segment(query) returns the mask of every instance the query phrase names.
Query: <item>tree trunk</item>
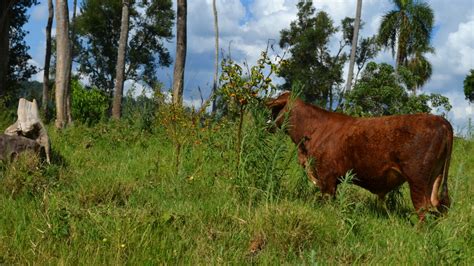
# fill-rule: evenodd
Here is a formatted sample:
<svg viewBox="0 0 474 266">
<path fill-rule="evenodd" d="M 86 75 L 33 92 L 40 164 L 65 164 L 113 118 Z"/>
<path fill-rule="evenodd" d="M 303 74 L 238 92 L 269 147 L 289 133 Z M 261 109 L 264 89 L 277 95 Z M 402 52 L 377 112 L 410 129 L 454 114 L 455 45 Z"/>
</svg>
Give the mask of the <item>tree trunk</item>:
<svg viewBox="0 0 474 266">
<path fill-rule="evenodd" d="M 362 0 L 357 0 L 356 17 L 355 16 L 354 29 L 350 59 L 350 62 L 348 76 L 346 86 L 346 91 L 350 91 L 352 86 L 353 74 L 355 61 L 355 57 L 357 46 L 358 40 L 358 36 L 360 25 L 361 16 Z"/>
<path fill-rule="evenodd" d="M 177 37 L 176 56 L 174 69 L 173 84 L 173 104 L 181 105 L 183 100 L 183 89 L 185 64 L 186 56 L 187 34 L 187 0 L 177 0 Z"/>
<path fill-rule="evenodd" d="M 121 29 L 119 42 L 117 62 L 116 69 L 116 79 L 114 91 L 115 91 L 113 102 L 112 113 L 112 117 L 115 119 L 120 119 L 121 115 L 121 109 L 123 90 L 124 83 L 125 79 L 124 75 L 125 67 L 125 60 L 128 36 L 129 24 L 129 0 L 123 0 L 122 8 Z"/>
<path fill-rule="evenodd" d="M 49 94 L 49 74 L 50 70 L 51 52 L 51 32 L 54 13 L 53 5 L 52 0 L 48 0 L 48 14 L 49 12 L 48 20 L 46 28 L 46 42 L 45 61 L 44 65 L 43 86 L 42 107 L 46 122 L 49 118 L 48 110 Z"/>
<path fill-rule="evenodd" d="M 74 52 L 74 41 L 76 33 L 75 23 L 76 19 L 77 0 L 73 0 L 73 15 L 71 24 L 70 47 L 69 69 L 68 70 L 68 83 L 66 95 L 66 114 L 68 122 L 68 123 L 72 123 L 72 107 L 71 103 L 72 99 L 72 90 L 71 86 L 72 82 L 71 83 L 72 75 L 72 68 Z"/>
<path fill-rule="evenodd" d="M 56 89 L 55 93 L 56 103 L 56 117 L 55 126 L 60 129 L 65 127 L 66 121 L 66 96 L 69 80 L 68 81 L 69 75 L 68 75 L 70 60 L 70 52 L 69 29 L 68 8 L 67 1 L 61 0 L 56 0 L 56 50 L 57 55 L 56 66 Z"/>
<path fill-rule="evenodd" d="M 9 37 L 10 19 L 10 15 L 9 11 L 14 1 L 2 0 L 0 3 L 0 97 L 4 95 L 6 91 L 6 87 L 8 78 L 8 73 L 9 51 Z"/>
<path fill-rule="evenodd" d="M 218 19 L 218 15 L 216 3 L 216 0 L 213 0 L 213 8 L 214 20 L 215 40 L 215 71 L 214 76 L 213 89 L 211 95 L 211 97 L 215 97 L 212 101 L 212 110 L 211 108 L 213 115 L 216 111 L 216 102 L 217 98 L 215 96 L 217 88 L 218 76 L 219 56 L 219 36 Z"/>
</svg>

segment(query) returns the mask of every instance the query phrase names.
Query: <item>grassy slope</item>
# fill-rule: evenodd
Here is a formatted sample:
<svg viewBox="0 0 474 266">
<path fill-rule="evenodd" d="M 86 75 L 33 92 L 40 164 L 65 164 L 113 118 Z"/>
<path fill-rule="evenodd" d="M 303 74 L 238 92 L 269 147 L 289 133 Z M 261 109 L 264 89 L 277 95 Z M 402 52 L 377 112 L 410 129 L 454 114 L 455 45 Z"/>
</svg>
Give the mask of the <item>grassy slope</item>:
<svg viewBox="0 0 474 266">
<path fill-rule="evenodd" d="M 50 130 L 55 156 L 55 165 L 29 169 L 35 160 L 24 158 L 13 165 L 1 165 L 0 196 L 0 262 L 9 263 L 128 264 L 193 262 L 198 264 L 221 263 L 328 263 L 410 263 L 423 264 L 456 263 L 468 264 L 474 260 L 474 143 L 456 139 L 449 180 L 450 192 L 453 204 L 447 216 L 436 219 L 430 217 L 425 224 L 416 224 L 406 185 L 401 189 L 402 197 L 392 196 L 397 204 L 386 209 L 369 193 L 355 186 L 343 184 L 339 187 L 337 200 L 321 199 L 319 191 L 310 184 L 297 163 L 293 145 L 281 133 L 270 136 L 264 132 L 249 128 L 245 130 L 241 167 L 237 171 L 234 145 L 235 125 L 225 124 L 211 130 L 194 130 L 184 144 L 178 174 L 174 166 L 175 154 L 173 146 L 164 129 L 157 129 L 154 134 L 142 133 L 125 125 L 103 124 L 90 129 L 80 126 L 71 127 L 61 134 Z"/>
</svg>

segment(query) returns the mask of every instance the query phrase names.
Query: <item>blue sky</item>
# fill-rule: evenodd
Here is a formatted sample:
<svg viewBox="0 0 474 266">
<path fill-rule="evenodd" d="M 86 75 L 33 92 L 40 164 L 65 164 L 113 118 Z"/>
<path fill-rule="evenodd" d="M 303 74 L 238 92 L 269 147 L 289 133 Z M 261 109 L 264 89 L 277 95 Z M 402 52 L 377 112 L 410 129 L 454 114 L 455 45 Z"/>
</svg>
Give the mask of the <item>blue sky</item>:
<svg viewBox="0 0 474 266">
<path fill-rule="evenodd" d="M 474 111 L 464 98 L 462 90 L 462 82 L 469 70 L 474 68 L 474 0 L 434 0 L 428 1 L 435 13 L 435 30 L 432 43 L 437 52 L 428 56 L 433 65 L 433 74 L 431 79 L 423 89 L 425 93 L 437 92 L 450 98 L 453 108 L 447 116 L 458 131 L 465 127 L 469 117 L 474 118 Z M 261 51 L 265 49 L 268 39 L 278 40 L 280 30 L 289 26 L 290 22 L 296 18 L 298 0 L 217 0 L 219 16 L 221 49 L 227 51 L 230 43 L 233 58 L 240 62 L 246 61 L 253 65 Z M 185 99 L 188 104 L 196 104 L 200 102 L 197 87 L 201 88 L 205 95 L 209 93 L 213 77 L 214 39 L 212 8 L 212 0 L 188 0 L 188 48 L 185 78 Z M 25 27 L 31 33 L 26 37 L 33 63 L 43 67 L 45 40 L 44 30 L 47 19 L 47 1 L 29 10 L 31 16 L 29 22 Z M 363 37 L 372 35 L 377 31 L 382 15 L 394 7 L 389 0 L 363 0 L 362 16 L 365 26 L 361 33 Z M 316 10 L 323 10 L 329 13 L 336 25 L 346 16 L 354 16 L 356 0 L 314 0 Z M 160 69 L 158 75 L 167 88 L 171 85 L 173 66 Z M 379 54 L 376 61 L 394 63 L 389 51 Z M 166 45 L 174 58 L 175 45 L 174 40 Z M 42 72 L 32 78 L 41 81 Z M 73 2 L 69 0 L 71 9 Z M 334 38 L 335 45 L 338 38 Z M 126 87 L 131 86 L 129 81 Z"/>
</svg>

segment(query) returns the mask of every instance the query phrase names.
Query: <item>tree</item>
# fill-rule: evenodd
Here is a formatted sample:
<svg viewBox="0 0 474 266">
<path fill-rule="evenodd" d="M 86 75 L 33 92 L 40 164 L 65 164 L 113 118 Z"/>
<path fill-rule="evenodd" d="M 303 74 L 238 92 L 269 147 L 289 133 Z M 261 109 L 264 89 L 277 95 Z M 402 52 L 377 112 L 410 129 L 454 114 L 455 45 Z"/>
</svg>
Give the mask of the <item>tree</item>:
<svg viewBox="0 0 474 266">
<path fill-rule="evenodd" d="M 378 40 L 380 44 L 386 48 L 391 48 L 394 58 L 396 54 L 396 66 L 405 65 L 409 58 L 422 48 L 429 47 L 430 40 L 434 22 L 434 16 L 433 11 L 429 5 L 423 1 L 413 0 L 392 0 L 396 8 L 384 15 L 378 33 Z"/>
<path fill-rule="evenodd" d="M 464 93 L 466 98 L 470 103 L 474 103 L 474 69 L 471 69 L 470 71 L 470 75 L 469 73 L 464 80 Z"/>
<path fill-rule="evenodd" d="M 28 63 L 28 60 L 32 58 L 28 53 L 29 48 L 24 41 L 25 36 L 29 33 L 21 28 L 28 20 L 27 9 L 39 2 L 36 0 L 25 0 L 21 1 L 11 0 L 2 0 L 0 3 L 0 96 L 4 95 L 10 87 L 14 85 L 19 81 L 24 81 L 28 79 L 37 72 L 36 68 Z"/>
<path fill-rule="evenodd" d="M 71 88 L 72 70 L 73 60 L 75 53 L 76 28 L 76 16 L 77 4 L 77 0 L 73 0 L 73 16 L 71 21 L 70 42 L 70 54 L 68 72 L 68 81 L 69 79 L 66 95 L 66 114 L 68 122 L 68 123 L 72 123 L 72 113 L 71 109 L 72 109 L 71 103 L 72 93 Z"/>
<path fill-rule="evenodd" d="M 43 83 L 42 106 L 43 112 L 46 119 L 50 118 L 49 117 L 48 109 L 49 95 L 49 77 L 50 73 L 51 53 L 51 35 L 52 25 L 54 14 L 54 10 L 52 0 L 48 0 L 48 19 L 46 29 L 46 41 L 45 60 L 44 64 Z"/>
<path fill-rule="evenodd" d="M 282 63 L 281 69 L 279 75 L 285 79 L 285 83 L 282 88 L 291 89 L 294 83 L 300 83 L 303 87 L 302 95 L 307 101 L 321 105 L 325 108 L 332 109 L 333 102 L 337 98 L 340 91 L 340 86 L 343 82 L 343 67 L 348 57 L 342 51 L 347 46 L 351 44 L 353 29 L 350 25 L 353 20 L 347 18 L 343 20 L 342 27 L 344 34 L 344 39 L 339 42 L 339 48 L 335 55 L 330 55 L 329 45 L 330 39 L 339 29 L 334 26 L 332 20 L 326 12 L 322 11 L 316 13 L 311 0 L 302 0 L 297 4 L 298 10 L 298 17 L 296 21 L 291 22 L 289 29 L 285 29 L 281 31 L 280 47 L 289 49 L 291 56 Z"/>
<path fill-rule="evenodd" d="M 216 3 L 216 0 L 213 0 L 213 7 L 214 21 L 215 41 L 215 70 L 213 84 L 213 88 L 212 92 L 211 97 L 213 97 L 212 104 L 212 113 L 215 113 L 216 109 L 216 103 L 217 99 L 215 96 L 217 88 L 218 77 L 219 59 L 219 34 L 218 19 L 218 15 Z"/>
<path fill-rule="evenodd" d="M 356 52 L 356 58 L 355 62 L 357 66 L 357 70 L 354 84 L 356 84 L 360 73 L 363 68 L 368 61 L 376 57 L 380 49 L 380 47 L 377 42 L 377 37 L 375 36 L 374 36 L 362 39 L 357 47 Z"/>
<path fill-rule="evenodd" d="M 66 111 L 66 100 L 69 77 L 68 73 L 70 61 L 70 52 L 69 29 L 68 6 L 67 1 L 60 0 L 56 0 L 56 55 L 56 89 L 55 93 L 56 103 L 56 119 L 55 124 L 56 128 L 63 128 L 67 122 Z"/>
<path fill-rule="evenodd" d="M 416 51 L 414 55 L 408 59 L 406 63 L 406 67 L 417 77 L 414 83 L 409 89 L 416 95 L 416 90 L 420 88 L 428 81 L 432 74 L 432 68 L 431 64 L 424 55 L 424 50 L 420 48 L 420 49 Z"/>
<path fill-rule="evenodd" d="M 358 40 L 358 36 L 360 25 L 361 20 L 361 16 L 362 0 L 358 0 L 357 3 L 355 22 L 353 34 L 351 53 L 350 57 L 349 68 L 348 77 L 346 83 L 346 91 L 348 91 L 351 89 L 353 77 L 354 68 L 356 52 Z"/>
<path fill-rule="evenodd" d="M 176 56 L 174 68 L 173 81 L 173 104 L 181 105 L 182 103 L 184 83 L 184 76 L 186 56 L 187 36 L 187 0 L 177 0 L 177 23 L 176 30 L 177 34 L 176 45 Z"/>
<path fill-rule="evenodd" d="M 394 68 L 390 65 L 385 63 L 377 64 L 371 61 L 362 73 L 362 77 L 350 92 L 346 94 L 345 111 L 350 114 L 364 116 L 376 116 L 400 114 L 421 113 L 419 112 L 427 113 L 431 112 L 432 108 L 443 109 L 448 112 L 451 108 L 448 98 L 438 94 L 432 94 L 428 95 L 424 94 L 418 95 L 408 94 L 407 89 L 412 83 L 416 82 L 416 77 L 406 68 L 402 66 L 401 72 L 396 73 Z"/>
<path fill-rule="evenodd" d="M 123 0 L 122 10 L 121 27 L 117 60 L 116 73 L 115 93 L 114 95 L 112 113 L 112 117 L 115 119 L 120 119 L 121 115 L 122 92 L 124 84 L 125 58 L 128 37 L 129 17 L 129 0 Z"/>
<path fill-rule="evenodd" d="M 106 92 L 111 100 L 116 78 L 116 70 L 121 23 L 122 5 L 122 0 L 111 0 L 107 1 L 97 0 L 83 0 L 81 4 L 81 14 L 77 17 L 78 49 L 77 61 L 79 65 L 78 71 L 89 78 L 92 85 Z M 144 83 L 150 87 L 157 83 L 157 67 L 162 66 L 167 66 L 171 65 L 171 59 L 168 51 L 163 41 L 170 41 L 172 36 L 172 27 L 174 16 L 171 0 L 157 0 L 153 1 L 143 0 L 130 1 L 129 12 L 129 40 L 126 50 L 124 80 L 131 80 Z"/>
</svg>

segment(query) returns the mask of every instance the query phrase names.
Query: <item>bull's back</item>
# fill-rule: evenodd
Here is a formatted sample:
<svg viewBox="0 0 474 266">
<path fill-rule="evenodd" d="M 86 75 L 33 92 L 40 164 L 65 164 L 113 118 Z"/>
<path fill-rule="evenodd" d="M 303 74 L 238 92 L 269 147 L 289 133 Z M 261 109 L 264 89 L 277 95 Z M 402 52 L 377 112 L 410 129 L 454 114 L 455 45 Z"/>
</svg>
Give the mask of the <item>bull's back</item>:
<svg viewBox="0 0 474 266">
<path fill-rule="evenodd" d="M 416 172 L 423 164 L 425 168 L 438 171 L 442 169 L 441 166 L 450 154 L 453 133 L 451 125 L 442 117 L 424 114 L 409 115 L 356 119 L 353 124 L 348 130 L 343 144 L 347 154 L 346 167 L 353 170 L 364 183 L 381 183 L 379 184 L 365 184 L 384 186 L 383 182 L 388 182 L 388 178 L 392 178 L 399 172 Z M 398 183 L 402 180 L 394 180 L 394 184 Z M 403 173 L 400 177 L 404 177 Z"/>
</svg>

